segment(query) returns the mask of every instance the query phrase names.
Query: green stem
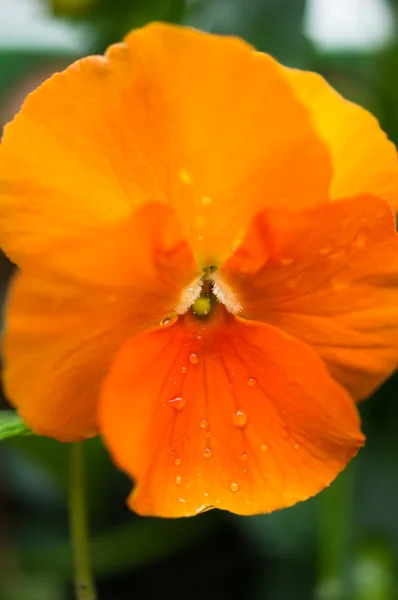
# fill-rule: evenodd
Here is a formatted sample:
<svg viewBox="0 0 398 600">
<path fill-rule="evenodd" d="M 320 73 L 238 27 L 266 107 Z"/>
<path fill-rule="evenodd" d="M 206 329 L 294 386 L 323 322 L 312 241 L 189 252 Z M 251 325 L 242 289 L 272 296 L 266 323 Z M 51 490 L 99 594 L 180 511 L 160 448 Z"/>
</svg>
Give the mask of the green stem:
<svg viewBox="0 0 398 600">
<path fill-rule="evenodd" d="M 96 600 L 97 597 L 90 563 L 89 538 L 87 523 L 87 517 L 84 486 L 84 465 L 83 442 L 71 444 L 70 465 L 69 494 L 70 530 L 73 551 L 74 575 L 76 594 L 77 600 Z"/>
<path fill-rule="evenodd" d="M 346 570 L 349 558 L 352 554 L 352 513 L 353 505 L 352 501 L 354 465 L 349 466 L 328 489 L 323 491 L 320 498 L 319 529 L 319 564 L 318 587 L 319 597 L 323 600 L 343 600 L 350 596 L 347 590 L 348 584 Z"/>
</svg>

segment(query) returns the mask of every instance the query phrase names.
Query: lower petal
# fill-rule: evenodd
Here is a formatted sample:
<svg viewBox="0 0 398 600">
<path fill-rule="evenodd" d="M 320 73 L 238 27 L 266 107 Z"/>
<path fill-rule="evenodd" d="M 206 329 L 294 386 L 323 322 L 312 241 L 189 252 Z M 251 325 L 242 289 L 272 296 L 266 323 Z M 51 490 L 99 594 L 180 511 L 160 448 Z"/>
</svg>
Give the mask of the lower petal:
<svg viewBox="0 0 398 600">
<path fill-rule="evenodd" d="M 331 379 L 321 361 L 311 348 L 266 324 L 245 321 L 230 315 L 220 305 L 208 320 L 197 319 L 189 313 L 172 324 L 151 330 L 127 342 L 116 358 L 103 388 L 99 416 L 100 427 L 116 461 L 138 483 L 129 500 L 131 508 L 141 514 L 169 517 L 187 516 L 215 507 L 241 514 L 265 513 L 306 499 L 327 486 L 346 465 L 363 443 L 358 416 L 352 401 L 343 389 Z"/>
</svg>

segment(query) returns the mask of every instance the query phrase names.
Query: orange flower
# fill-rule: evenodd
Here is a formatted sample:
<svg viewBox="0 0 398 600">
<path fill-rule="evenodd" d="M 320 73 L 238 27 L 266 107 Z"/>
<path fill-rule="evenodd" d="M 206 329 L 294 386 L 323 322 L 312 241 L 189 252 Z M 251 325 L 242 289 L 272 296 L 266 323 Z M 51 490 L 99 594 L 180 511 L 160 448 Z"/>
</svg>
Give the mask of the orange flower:
<svg viewBox="0 0 398 600">
<path fill-rule="evenodd" d="M 208 35 L 188 29 L 156 24 L 132 32 L 122 44 L 112 46 L 104 57 L 86 57 L 46 82 L 27 99 L 20 113 L 6 129 L 0 151 L 0 197 L 1 243 L 20 268 L 8 300 L 5 345 L 5 384 L 10 399 L 35 432 L 69 442 L 102 432 L 117 464 L 138 482 L 128 503 L 139 513 L 174 517 L 195 514 L 212 505 L 243 514 L 271 511 L 310 497 L 329 484 L 364 443 L 354 400 L 367 396 L 396 368 L 398 353 L 398 245 L 392 206 L 398 209 L 398 170 L 395 150 L 368 112 L 342 99 L 317 75 L 288 69 L 237 39 Z"/>
</svg>

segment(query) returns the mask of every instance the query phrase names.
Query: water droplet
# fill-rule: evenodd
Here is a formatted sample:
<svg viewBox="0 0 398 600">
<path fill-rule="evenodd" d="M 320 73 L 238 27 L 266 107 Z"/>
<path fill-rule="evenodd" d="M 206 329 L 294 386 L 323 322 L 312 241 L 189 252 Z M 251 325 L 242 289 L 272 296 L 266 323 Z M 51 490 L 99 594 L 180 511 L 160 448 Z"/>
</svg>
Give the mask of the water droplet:
<svg viewBox="0 0 398 600">
<path fill-rule="evenodd" d="M 196 353 L 191 353 L 189 357 L 189 362 L 192 364 L 198 364 L 199 362 L 199 358 Z"/>
<path fill-rule="evenodd" d="M 298 450 L 300 447 L 301 446 L 297 443 L 295 443 L 293 447 L 294 447 L 294 450 Z"/>
<path fill-rule="evenodd" d="M 261 447 L 261 450 L 265 452 L 268 451 L 268 446 L 265 444 L 264 443 Z"/>
<path fill-rule="evenodd" d="M 279 262 L 283 266 L 288 266 L 292 264 L 293 262 L 293 258 L 291 257 L 282 257 Z"/>
<path fill-rule="evenodd" d="M 183 433 L 183 437 L 182 435 L 184 441 L 187 441 L 188 439 L 188 435 L 186 432 L 184 435 Z"/>
<path fill-rule="evenodd" d="M 247 385 L 250 387 L 254 387 L 255 386 L 257 382 L 255 378 L 249 378 L 247 381 Z"/>
<path fill-rule="evenodd" d="M 210 448 L 206 448 L 204 452 L 204 457 L 206 458 L 210 458 L 212 455 L 212 450 Z"/>
<path fill-rule="evenodd" d="M 178 499 L 180 503 L 184 503 L 187 501 L 185 499 L 181 498 Z"/>
<path fill-rule="evenodd" d="M 230 490 L 233 492 L 237 492 L 239 489 L 239 487 L 237 483 L 233 482 L 230 486 Z"/>
<path fill-rule="evenodd" d="M 331 247 L 329 246 L 325 246 L 319 250 L 319 254 L 323 256 L 324 256 L 330 253 L 331 251 Z"/>
<path fill-rule="evenodd" d="M 203 196 L 205 197 L 202 197 L 201 201 L 203 205 L 208 205 L 212 202 L 212 198 L 207 196 Z"/>
<path fill-rule="evenodd" d="M 248 457 L 247 453 L 242 453 L 241 455 L 241 459 L 242 461 L 246 461 Z"/>
<path fill-rule="evenodd" d="M 211 436 L 211 435 L 210 431 L 207 431 L 205 435 L 206 438 L 210 438 Z"/>
<path fill-rule="evenodd" d="M 206 419 L 203 419 L 200 424 L 200 427 L 203 429 L 207 427 L 208 423 Z"/>
<path fill-rule="evenodd" d="M 174 462 L 174 465 L 179 466 L 181 463 L 181 459 L 177 457 Z"/>
<path fill-rule="evenodd" d="M 204 492 L 204 496 L 207 497 L 209 497 L 209 493 L 208 492 Z"/>
<path fill-rule="evenodd" d="M 187 372 L 187 368 L 186 366 L 182 366 L 181 368 L 181 372 L 182 374 L 186 374 Z"/>
<path fill-rule="evenodd" d="M 355 237 L 355 243 L 358 247 L 362 247 L 365 245 L 369 238 L 370 234 L 370 230 L 368 228 L 364 228 L 359 231 Z"/>
<path fill-rule="evenodd" d="M 239 427 L 243 427 L 247 422 L 247 415 L 242 410 L 238 409 L 234 415 L 233 418 L 233 422 L 235 426 Z"/>
<path fill-rule="evenodd" d="M 169 325 L 173 321 L 173 317 L 169 316 L 166 316 L 160 323 L 160 325 L 163 326 Z"/>
<path fill-rule="evenodd" d="M 177 485 L 181 485 L 182 479 L 180 475 L 177 475 L 175 478 L 175 482 Z"/>
<path fill-rule="evenodd" d="M 185 401 L 184 397 L 178 396 L 177 397 L 170 399 L 169 402 L 174 409 L 177 410 L 181 410 L 185 405 Z"/>
<path fill-rule="evenodd" d="M 169 452 L 172 453 L 174 452 L 174 447 L 169 447 Z"/>
</svg>

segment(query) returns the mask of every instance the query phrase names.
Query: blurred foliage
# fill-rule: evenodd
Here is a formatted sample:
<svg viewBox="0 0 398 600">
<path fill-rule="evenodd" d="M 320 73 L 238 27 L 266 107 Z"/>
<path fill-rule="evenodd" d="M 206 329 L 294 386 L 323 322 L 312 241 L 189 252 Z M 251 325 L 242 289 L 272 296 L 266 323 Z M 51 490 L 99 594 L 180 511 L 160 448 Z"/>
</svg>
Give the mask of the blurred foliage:
<svg viewBox="0 0 398 600">
<path fill-rule="evenodd" d="M 330 488 L 308 502 L 274 514 L 242 518 L 217 511 L 182 520 L 142 519 L 130 513 L 124 503 L 132 484 L 114 468 L 99 438 L 87 441 L 87 485 L 92 531 L 93 560 L 101 600 L 112 600 L 147 597 L 155 599 L 170 595 L 176 600 L 218 600 L 238 598 L 261 600 L 398 600 L 398 379 L 395 375 L 361 409 L 368 442 L 355 461 Z M 321 72 L 342 94 L 372 110 L 392 139 L 398 143 L 398 39 L 381 51 L 321 52 L 302 33 L 306 0 L 124 0 L 41 0 L 54 17 L 72 24 L 85 24 L 91 52 L 101 52 L 108 44 L 119 41 L 131 28 L 152 20 L 171 20 L 215 32 L 239 35 L 288 64 Z M 0 447 L 0 600 L 69 600 L 73 599 L 66 507 L 67 468 L 69 447 L 44 438 L 24 436 L 6 439 Z M 38 70 L 58 62 L 70 62 L 74 57 L 57 52 L 32 49 L 0 49 L 0 107 L 15 96 L 17 87 Z M 21 426 L 15 416 L 4 426 L 7 415 L 0 422 L 0 433 Z M 11 270 L 3 260 L 1 271 L 1 290 Z M 392 14 L 398 26 L 398 0 L 391 0 Z M 82 52 L 76 47 L 76 57 Z"/>
<path fill-rule="evenodd" d="M 103 51 L 109 44 L 121 40 L 130 29 L 141 26 L 150 21 L 158 21 L 179 22 L 183 17 L 185 10 L 185 0 L 62 0 L 51 0 L 50 4 L 54 15 L 88 24 L 94 33 L 93 39 L 98 51 Z"/>
</svg>

